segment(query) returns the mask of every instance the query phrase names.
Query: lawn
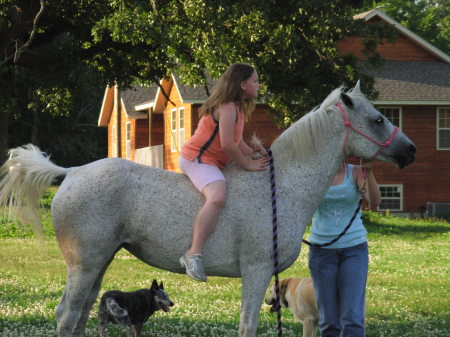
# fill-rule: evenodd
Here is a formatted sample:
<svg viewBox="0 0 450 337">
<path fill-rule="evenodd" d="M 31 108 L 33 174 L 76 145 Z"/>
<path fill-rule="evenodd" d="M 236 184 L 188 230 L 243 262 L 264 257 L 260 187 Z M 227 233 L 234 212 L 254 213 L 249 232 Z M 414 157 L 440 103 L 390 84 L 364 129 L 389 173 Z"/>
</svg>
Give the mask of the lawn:
<svg viewBox="0 0 450 337">
<path fill-rule="evenodd" d="M 450 223 L 443 221 L 412 220 L 366 213 L 365 219 L 369 233 L 370 261 L 367 302 L 367 337 L 431 337 L 450 337 Z M 0 337 L 57 337 L 54 313 L 65 286 L 65 266 L 53 236 L 48 209 L 49 197 L 44 200 L 45 206 L 43 220 L 45 226 L 44 239 L 40 241 L 21 229 L 0 224 Z M 150 286 L 152 280 L 164 281 L 165 288 L 175 303 L 170 313 L 157 312 L 143 329 L 142 337 L 221 336 L 237 336 L 240 305 L 240 279 L 211 277 L 206 284 L 196 282 L 183 275 L 174 274 L 149 267 L 125 251 L 120 251 L 108 270 L 103 281 L 102 292 L 112 289 L 133 290 Z M 258 336 L 276 336 L 276 318 L 264 304 L 261 311 L 258 332 Z M 279 277 L 308 276 L 307 259 L 308 247 L 304 246 L 298 260 L 288 269 Z M 301 336 L 301 327 L 288 310 L 283 310 L 284 336 Z M 96 325 L 97 302 L 93 308 L 86 332 L 87 337 L 98 336 Z M 125 336 L 125 330 L 109 325 L 107 336 Z"/>
</svg>

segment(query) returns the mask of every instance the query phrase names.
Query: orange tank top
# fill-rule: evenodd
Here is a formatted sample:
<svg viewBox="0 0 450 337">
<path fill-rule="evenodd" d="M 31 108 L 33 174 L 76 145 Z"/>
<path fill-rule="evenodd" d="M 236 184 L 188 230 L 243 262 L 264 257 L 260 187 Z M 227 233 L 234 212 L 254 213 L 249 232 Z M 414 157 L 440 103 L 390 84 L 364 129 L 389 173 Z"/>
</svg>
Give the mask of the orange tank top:
<svg viewBox="0 0 450 337">
<path fill-rule="evenodd" d="M 219 122 L 210 114 L 201 118 L 194 134 L 182 147 L 180 155 L 186 159 L 192 161 L 197 159 L 199 163 L 204 163 L 217 166 L 222 170 L 231 160 L 226 154 L 221 146 L 219 130 Z M 234 140 L 237 145 L 241 142 L 244 128 L 244 118 L 241 112 L 236 109 L 237 116 L 234 131 Z"/>
</svg>

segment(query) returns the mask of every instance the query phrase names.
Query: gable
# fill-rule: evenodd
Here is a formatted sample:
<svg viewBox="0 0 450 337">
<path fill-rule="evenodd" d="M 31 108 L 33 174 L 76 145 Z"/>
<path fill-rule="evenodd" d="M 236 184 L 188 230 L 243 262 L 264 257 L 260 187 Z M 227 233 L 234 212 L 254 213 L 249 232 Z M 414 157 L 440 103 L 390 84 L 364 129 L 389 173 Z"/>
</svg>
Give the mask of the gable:
<svg viewBox="0 0 450 337">
<path fill-rule="evenodd" d="M 397 40 L 393 43 L 385 43 L 377 47 L 377 50 L 384 59 L 395 61 L 401 60 L 418 61 L 438 61 L 450 64 L 450 56 L 441 51 L 393 19 L 388 16 L 382 11 L 378 9 L 376 9 L 354 16 L 355 19 L 363 19 L 369 24 L 382 21 L 389 25 L 393 26 L 399 34 Z M 352 37 L 338 42 L 338 49 L 342 55 L 346 55 L 352 53 L 360 59 L 365 61 L 366 57 L 362 53 L 363 48 L 360 37 Z"/>
<path fill-rule="evenodd" d="M 105 91 L 100 112 L 98 123 L 98 126 L 108 126 L 111 116 L 114 104 L 114 87 L 106 87 Z"/>
</svg>

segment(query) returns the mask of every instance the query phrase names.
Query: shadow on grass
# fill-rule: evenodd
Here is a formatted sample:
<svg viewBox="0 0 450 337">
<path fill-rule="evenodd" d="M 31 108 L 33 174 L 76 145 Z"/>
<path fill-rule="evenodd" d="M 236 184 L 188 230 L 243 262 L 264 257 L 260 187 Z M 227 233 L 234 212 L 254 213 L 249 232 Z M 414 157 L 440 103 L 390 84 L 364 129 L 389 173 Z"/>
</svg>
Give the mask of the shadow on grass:
<svg viewBox="0 0 450 337">
<path fill-rule="evenodd" d="M 366 331 L 366 337 L 377 337 L 381 336 L 398 337 L 427 337 L 431 336 L 436 337 L 445 337 L 450 336 L 450 314 L 443 314 L 441 315 L 435 315 L 431 317 L 426 317 L 422 319 L 409 320 L 392 322 L 392 317 L 372 317 L 372 323 L 368 324 Z"/>
<path fill-rule="evenodd" d="M 238 322 L 198 320 L 190 320 L 164 315 L 151 317 L 142 330 L 142 337 L 162 337 L 179 336 L 203 337 L 238 336 Z M 445 337 L 450 335 L 449 315 L 438 315 L 428 318 L 393 322 L 393 317 L 372 317 L 366 329 L 366 337 L 377 337 L 381 336 L 398 337 L 410 336 L 419 337 Z M 55 319 L 47 319 L 43 317 L 36 317 L 28 316 L 17 319 L 10 319 L 0 318 L 0 336 L 28 337 L 32 333 L 41 332 L 43 336 L 57 336 Z M 259 322 L 257 336 L 277 336 L 276 322 L 275 318 Z M 295 322 L 283 322 L 283 331 L 285 336 L 302 336 L 302 324 Z M 121 327 L 109 324 L 107 328 L 107 337 L 124 337 L 126 331 Z M 85 332 L 86 337 L 98 336 L 96 319 L 90 319 Z"/>
<path fill-rule="evenodd" d="M 393 235 L 416 236 L 424 237 L 440 234 L 444 234 L 450 232 L 450 224 L 443 221 L 439 222 L 435 222 L 422 220 L 411 220 L 404 218 L 399 218 L 391 216 L 385 216 L 370 212 L 369 213 L 363 212 L 363 221 L 365 226 L 370 234 Z"/>
</svg>

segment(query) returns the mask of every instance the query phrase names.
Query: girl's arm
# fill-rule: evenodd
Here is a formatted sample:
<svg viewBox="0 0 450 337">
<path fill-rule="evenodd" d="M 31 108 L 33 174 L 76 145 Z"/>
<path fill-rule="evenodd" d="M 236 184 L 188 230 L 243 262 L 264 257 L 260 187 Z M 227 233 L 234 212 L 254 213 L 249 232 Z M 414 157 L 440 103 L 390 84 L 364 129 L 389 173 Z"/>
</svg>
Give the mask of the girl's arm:
<svg viewBox="0 0 450 337">
<path fill-rule="evenodd" d="M 238 146 L 241 151 L 245 156 L 249 156 L 253 155 L 254 151 L 253 150 L 248 144 L 243 140 L 242 139 Z"/>
<path fill-rule="evenodd" d="M 234 103 L 230 102 L 225 104 L 220 105 L 218 110 L 219 114 L 219 130 L 221 145 L 225 153 L 233 160 L 246 169 L 251 171 L 264 170 L 267 168 L 268 162 L 268 158 L 260 158 L 255 160 L 248 158 L 234 141 L 234 130 L 236 118 L 236 109 Z"/>
<path fill-rule="evenodd" d="M 240 150 L 247 156 L 251 156 L 256 154 L 260 154 L 262 156 L 266 156 L 268 155 L 266 150 L 262 144 L 259 144 L 259 140 L 258 139 L 258 143 L 253 144 L 253 148 L 248 145 L 244 140 L 241 140 L 241 141 L 239 145 Z"/>
<path fill-rule="evenodd" d="M 371 205 L 377 207 L 381 202 L 381 196 L 380 191 L 372 170 L 372 162 L 361 163 L 361 166 L 355 166 L 356 170 L 356 178 L 357 184 L 360 189 L 363 188 L 364 181 L 363 176 L 362 169 L 365 168 L 366 172 L 366 176 L 365 189 L 366 189 L 364 197 L 369 203 Z"/>
</svg>

